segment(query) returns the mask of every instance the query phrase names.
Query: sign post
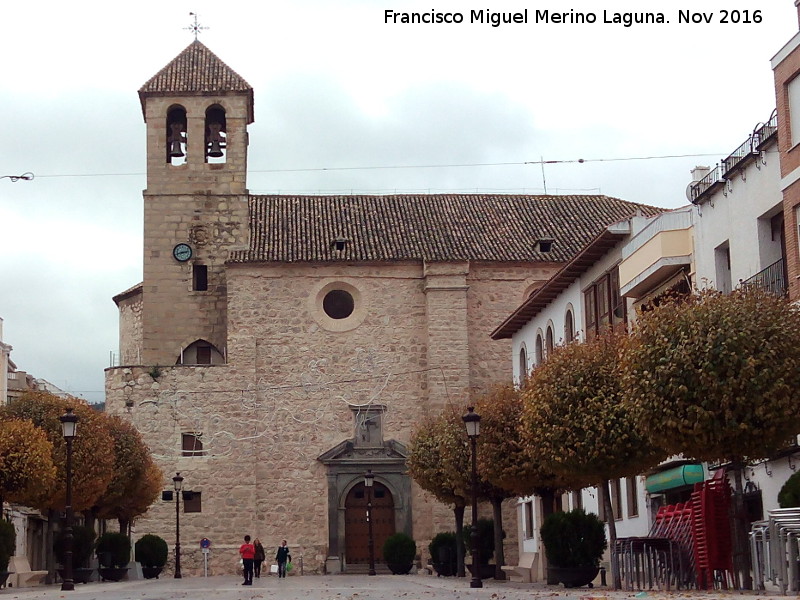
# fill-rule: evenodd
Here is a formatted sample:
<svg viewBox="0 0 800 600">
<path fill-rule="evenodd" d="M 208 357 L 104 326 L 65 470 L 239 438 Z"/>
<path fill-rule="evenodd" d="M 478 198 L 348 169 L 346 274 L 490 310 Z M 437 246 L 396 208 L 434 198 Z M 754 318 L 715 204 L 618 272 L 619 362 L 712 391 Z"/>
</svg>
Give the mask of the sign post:
<svg viewBox="0 0 800 600">
<path fill-rule="evenodd" d="M 204 561 L 204 577 L 208 577 L 208 558 L 209 556 L 211 543 L 209 539 L 205 537 L 201 539 L 200 544 L 203 553 Z"/>
</svg>

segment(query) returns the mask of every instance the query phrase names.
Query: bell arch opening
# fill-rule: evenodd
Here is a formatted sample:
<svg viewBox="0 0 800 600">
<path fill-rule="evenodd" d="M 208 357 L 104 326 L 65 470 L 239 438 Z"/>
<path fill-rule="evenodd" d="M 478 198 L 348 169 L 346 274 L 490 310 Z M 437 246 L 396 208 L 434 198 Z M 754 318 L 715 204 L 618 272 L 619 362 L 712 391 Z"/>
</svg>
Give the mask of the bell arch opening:
<svg viewBox="0 0 800 600">
<path fill-rule="evenodd" d="M 171 165 L 176 166 L 186 163 L 187 145 L 187 120 L 186 109 L 179 105 L 173 105 L 167 110 L 166 125 L 166 162 Z"/>
<path fill-rule="evenodd" d="M 206 110 L 205 119 L 205 159 L 208 164 L 221 164 L 227 162 L 227 135 L 226 114 L 224 108 L 216 104 L 211 106 Z"/>
</svg>

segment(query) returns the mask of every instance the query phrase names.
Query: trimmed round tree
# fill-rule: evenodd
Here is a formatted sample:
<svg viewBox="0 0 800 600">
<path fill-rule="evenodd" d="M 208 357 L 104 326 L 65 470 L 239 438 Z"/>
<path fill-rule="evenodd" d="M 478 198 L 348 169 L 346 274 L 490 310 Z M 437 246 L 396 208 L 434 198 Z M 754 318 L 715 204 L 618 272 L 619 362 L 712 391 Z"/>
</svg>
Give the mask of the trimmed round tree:
<svg viewBox="0 0 800 600">
<path fill-rule="evenodd" d="M 103 418 L 79 398 L 63 398 L 44 391 L 32 391 L 0 409 L 1 418 L 28 420 L 43 431 L 52 446 L 52 460 L 57 470 L 54 485 L 43 489 L 30 489 L 28 494 L 19 494 L 15 501 L 42 510 L 60 510 L 64 508 L 66 500 L 66 446 L 59 417 L 66 412 L 68 406 L 79 416 L 78 433 L 73 443 L 73 510 L 79 511 L 91 508 L 106 488 L 112 477 L 114 456 L 112 439 L 105 427 Z"/>
<path fill-rule="evenodd" d="M 597 485 L 606 515 L 613 515 L 610 497 L 609 480 L 624 477 L 632 477 L 657 464 L 664 454 L 643 435 L 622 397 L 620 360 L 627 335 L 608 331 L 584 342 L 574 343 L 554 349 L 543 363 L 532 372 L 524 395 L 524 408 L 522 418 L 523 435 L 528 447 L 535 448 L 549 469 L 579 486 L 590 484 Z M 616 540 L 615 521 L 611 517 L 607 521 L 610 545 Z M 612 557 L 612 569 L 615 588 L 620 586 L 618 566 Z"/>
<path fill-rule="evenodd" d="M 114 518 L 118 520 L 121 532 L 127 532 L 127 526 L 134 518 L 145 513 L 157 498 L 162 486 L 163 474 L 154 461 L 140 434 L 132 424 L 117 416 L 103 415 L 106 427 L 113 440 L 114 448 L 114 475 L 106 489 L 97 502 L 98 516 L 105 519 Z"/>
<path fill-rule="evenodd" d="M 539 449 L 523 440 L 520 424 L 523 409 L 522 392 L 510 384 L 496 386 L 476 400 L 475 410 L 481 417 L 481 427 L 477 445 L 478 470 L 486 493 L 492 502 L 494 523 L 502 524 L 502 501 L 507 498 L 536 494 L 541 496 L 544 516 L 553 512 L 556 493 L 570 488 L 567 481 L 546 468 L 538 454 Z M 501 566 L 505 563 L 502 526 L 497 526 L 494 531 L 494 542 L 496 561 L 496 578 L 502 578 Z"/>
<path fill-rule="evenodd" d="M 709 462 L 725 461 L 733 465 L 737 504 L 742 498 L 741 468 L 747 460 L 772 456 L 800 431 L 800 310 L 786 299 L 745 287 L 727 295 L 712 291 L 706 291 L 681 301 L 668 302 L 642 314 L 624 357 L 624 384 L 627 400 L 638 423 L 650 438 L 669 452 Z M 745 562 L 737 566 L 746 588 L 750 581 L 745 524 L 737 519 L 736 544 Z"/>
<path fill-rule="evenodd" d="M 53 462 L 53 445 L 47 438 L 44 431 L 36 427 L 31 421 L 16 419 L 0 420 L 0 506 L 4 500 L 15 502 L 37 495 L 43 490 L 51 490 L 55 482 L 56 468 Z"/>
<path fill-rule="evenodd" d="M 466 433 L 459 417 L 451 407 L 436 417 L 430 416 L 423 421 L 413 434 L 409 444 L 409 456 L 406 463 L 411 477 L 422 489 L 431 494 L 442 503 L 453 506 L 457 539 L 461 539 L 465 508 L 470 497 L 470 471 L 471 467 L 470 454 L 466 442 Z M 458 576 L 465 576 L 463 544 L 457 544 L 457 564 Z"/>
</svg>

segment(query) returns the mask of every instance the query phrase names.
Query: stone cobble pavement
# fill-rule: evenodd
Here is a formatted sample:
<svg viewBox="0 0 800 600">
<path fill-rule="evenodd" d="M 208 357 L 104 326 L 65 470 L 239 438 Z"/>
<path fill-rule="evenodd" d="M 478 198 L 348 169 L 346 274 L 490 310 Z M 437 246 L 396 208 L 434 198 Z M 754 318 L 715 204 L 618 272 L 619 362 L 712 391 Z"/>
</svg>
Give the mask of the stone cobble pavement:
<svg viewBox="0 0 800 600">
<path fill-rule="evenodd" d="M 699 591 L 694 590 L 670 592 L 652 591 L 641 592 L 615 591 L 603 588 L 566 589 L 537 583 L 527 584 L 487 580 L 483 588 L 473 589 L 469 587 L 469 579 L 443 578 L 422 575 L 392 576 L 338 575 L 332 576 L 306 575 L 282 579 L 272 576 L 254 580 L 253 586 L 242 586 L 240 578 L 234 576 L 196 577 L 179 579 L 169 578 L 120 582 L 78 584 L 73 592 L 61 592 L 60 584 L 28 588 L 11 588 L 0 590 L 0 600 L 274 600 L 553 600 L 731 600 L 735 598 L 750 600 L 766 599 L 773 600 L 789 599 L 798 600 L 799 595 L 781 596 L 778 592 Z"/>
</svg>

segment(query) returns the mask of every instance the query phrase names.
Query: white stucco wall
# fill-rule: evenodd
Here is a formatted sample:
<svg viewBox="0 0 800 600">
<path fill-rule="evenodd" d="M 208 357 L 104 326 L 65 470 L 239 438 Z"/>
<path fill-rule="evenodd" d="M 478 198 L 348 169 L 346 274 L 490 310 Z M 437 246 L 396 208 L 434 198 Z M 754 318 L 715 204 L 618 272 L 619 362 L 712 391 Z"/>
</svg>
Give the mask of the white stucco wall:
<svg viewBox="0 0 800 600">
<path fill-rule="evenodd" d="M 519 382 L 520 374 L 520 349 L 525 346 L 529 371 L 535 364 L 535 345 L 537 332 L 541 334 L 544 341 L 548 323 L 552 323 L 554 331 L 554 341 L 556 345 L 564 343 L 567 309 L 572 310 L 576 335 L 580 339 L 584 339 L 583 290 L 621 260 L 621 249 L 628 238 L 625 238 L 577 279 L 544 309 L 512 336 L 513 374 L 515 381 Z M 647 220 L 641 219 L 639 226 Z M 627 300 L 629 311 L 631 302 Z"/>
<path fill-rule="evenodd" d="M 695 262 L 696 274 L 695 280 L 699 288 L 712 287 L 719 289 L 716 273 L 715 249 L 728 242 L 730 250 L 731 280 L 734 289 L 740 280 L 746 280 L 779 259 L 781 255 L 779 238 L 771 239 L 770 218 L 782 211 L 782 199 L 777 148 L 774 143 L 767 147 L 760 160 L 752 162 L 721 189 L 694 207 Z"/>
</svg>

